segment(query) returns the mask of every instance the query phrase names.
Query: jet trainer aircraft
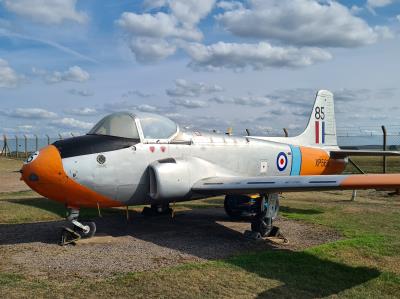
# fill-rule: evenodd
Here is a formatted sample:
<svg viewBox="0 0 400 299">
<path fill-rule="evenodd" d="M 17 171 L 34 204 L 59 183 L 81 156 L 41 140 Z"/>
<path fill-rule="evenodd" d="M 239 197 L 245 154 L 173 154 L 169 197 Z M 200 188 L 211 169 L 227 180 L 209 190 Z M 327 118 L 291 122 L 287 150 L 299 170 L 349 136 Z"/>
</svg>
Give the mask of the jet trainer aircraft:
<svg viewBox="0 0 400 299">
<path fill-rule="evenodd" d="M 269 235 L 273 229 L 272 223 L 277 215 L 279 207 L 278 194 L 282 192 L 321 190 L 364 189 L 400 189 L 400 174 L 352 175 L 341 175 L 350 155 L 399 155 L 399 152 L 341 150 L 337 144 L 333 94 L 321 89 L 317 94 L 308 124 L 304 132 L 296 137 L 269 137 L 247 136 L 242 137 L 200 132 L 184 132 L 171 120 L 162 116 L 151 114 L 122 112 L 109 115 L 100 120 L 86 135 L 58 141 L 31 155 L 25 162 L 21 170 L 22 178 L 29 187 L 45 197 L 65 204 L 69 212 L 67 218 L 73 225 L 63 232 L 61 243 L 65 244 L 80 238 L 93 236 L 96 230 L 95 222 L 82 222 L 78 220 L 80 207 L 112 207 L 142 205 L 151 205 L 151 211 L 168 211 L 170 202 L 190 200 L 225 194 L 225 210 L 232 218 L 248 211 L 253 213 L 251 230 L 263 236 Z"/>
</svg>

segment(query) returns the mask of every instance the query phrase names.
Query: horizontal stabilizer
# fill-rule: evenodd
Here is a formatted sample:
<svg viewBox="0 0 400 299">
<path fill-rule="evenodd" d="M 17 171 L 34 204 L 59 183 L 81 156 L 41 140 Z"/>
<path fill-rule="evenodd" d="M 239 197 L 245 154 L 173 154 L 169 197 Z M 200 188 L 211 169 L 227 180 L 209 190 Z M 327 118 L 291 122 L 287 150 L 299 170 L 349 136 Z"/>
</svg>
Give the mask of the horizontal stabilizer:
<svg viewBox="0 0 400 299">
<path fill-rule="evenodd" d="M 331 150 L 330 153 L 330 157 L 336 159 L 345 158 L 351 156 L 400 156 L 400 152 L 398 151 L 380 151 L 360 150 Z"/>
<path fill-rule="evenodd" d="M 281 176 L 259 177 L 215 177 L 201 180 L 194 184 L 191 191 L 201 194 L 211 195 L 234 194 L 264 193 L 279 192 L 323 191 L 324 190 L 343 190 L 366 189 L 384 189 L 389 190 L 400 189 L 400 174 L 370 174 L 366 175 L 327 175 L 305 176 Z"/>
</svg>

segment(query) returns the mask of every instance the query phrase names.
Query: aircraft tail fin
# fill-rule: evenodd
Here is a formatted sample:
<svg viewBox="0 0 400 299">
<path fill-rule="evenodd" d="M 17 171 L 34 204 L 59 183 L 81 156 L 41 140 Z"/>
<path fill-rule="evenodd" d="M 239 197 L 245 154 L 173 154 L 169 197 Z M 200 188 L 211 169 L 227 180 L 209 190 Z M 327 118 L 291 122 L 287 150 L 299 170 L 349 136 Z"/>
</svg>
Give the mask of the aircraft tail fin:
<svg viewBox="0 0 400 299">
<path fill-rule="evenodd" d="M 336 124 L 335 117 L 334 102 L 333 95 L 330 91 L 324 90 L 319 90 L 316 95 L 315 103 L 307 126 L 304 132 L 297 137 L 295 137 L 301 144 L 308 145 L 323 147 L 328 146 L 337 146 Z"/>
</svg>

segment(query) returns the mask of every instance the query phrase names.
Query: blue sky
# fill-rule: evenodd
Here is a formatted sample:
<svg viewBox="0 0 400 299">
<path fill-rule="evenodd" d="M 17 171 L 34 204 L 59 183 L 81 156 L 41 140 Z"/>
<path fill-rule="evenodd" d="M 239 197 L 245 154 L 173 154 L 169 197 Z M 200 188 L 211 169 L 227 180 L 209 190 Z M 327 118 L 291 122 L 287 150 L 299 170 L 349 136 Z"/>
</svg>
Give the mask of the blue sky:
<svg viewBox="0 0 400 299">
<path fill-rule="evenodd" d="M 250 0 L 246 1 L 184 0 L 109 1 L 89 0 L 0 0 L 0 134 L 51 134 L 72 132 L 83 133 L 105 114 L 120 110 L 137 110 L 165 114 L 186 127 L 223 130 L 230 125 L 239 134 L 249 127 L 253 132 L 271 134 L 286 126 L 295 133 L 305 126 L 317 89 L 329 89 L 335 93 L 338 127 L 371 126 L 400 124 L 400 93 L 399 89 L 400 45 L 400 0 L 340 1 L 286 0 Z"/>
</svg>

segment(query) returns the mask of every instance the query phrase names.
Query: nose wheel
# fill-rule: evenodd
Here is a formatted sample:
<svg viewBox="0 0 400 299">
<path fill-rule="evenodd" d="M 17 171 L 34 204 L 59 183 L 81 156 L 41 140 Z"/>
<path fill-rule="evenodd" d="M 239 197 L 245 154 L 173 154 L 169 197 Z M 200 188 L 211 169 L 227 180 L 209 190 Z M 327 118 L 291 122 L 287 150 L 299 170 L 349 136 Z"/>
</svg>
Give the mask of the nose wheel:
<svg viewBox="0 0 400 299">
<path fill-rule="evenodd" d="M 59 244 L 62 246 L 70 244 L 74 244 L 78 241 L 83 238 L 90 238 L 94 236 L 96 231 L 96 226 L 95 222 L 91 221 L 87 222 L 82 222 L 78 221 L 79 214 L 79 210 L 70 208 L 69 207 L 68 212 L 67 221 L 72 224 L 72 228 L 66 226 L 62 227 L 61 236 Z"/>
</svg>

